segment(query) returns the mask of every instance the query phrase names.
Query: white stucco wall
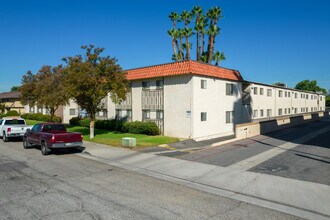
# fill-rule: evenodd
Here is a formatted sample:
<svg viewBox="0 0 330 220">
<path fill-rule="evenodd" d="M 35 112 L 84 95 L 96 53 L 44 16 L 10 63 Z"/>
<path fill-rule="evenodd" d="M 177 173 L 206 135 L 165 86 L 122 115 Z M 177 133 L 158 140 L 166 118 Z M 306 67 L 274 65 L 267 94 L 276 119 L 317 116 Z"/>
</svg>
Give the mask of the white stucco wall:
<svg viewBox="0 0 330 220">
<path fill-rule="evenodd" d="M 164 78 L 164 135 L 175 137 L 184 138 L 193 138 L 193 128 L 191 127 L 193 118 L 192 101 L 193 90 L 192 79 L 192 75 L 185 75 L 181 76 L 176 76 L 168 77 Z M 191 112 L 189 115 L 189 111 Z"/>
<path fill-rule="evenodd" d="M 199 76 L 193 76 L 193 107 L 192 111 L 193 115 L 193 138 L 199 140 L 207 139 L 212 138 L 229 135 L 234 133 L 234 124 L 241 122 L 241 111 L 242 107 L 241 94 L 241 83 L 219 79 L 207 77 Z M 234 111 L 234 123 L 226 123 L 226 111 Z M 234 84 L 234 95 L 226 95 L 226 83 Z M 201 121 L 201 113 L 206 111 L 207 115 L 207 121 Z M 207 88 L 202 90 L 201 85 L 201 80 L 206 80 L 207 84 Z"/>
</svg>

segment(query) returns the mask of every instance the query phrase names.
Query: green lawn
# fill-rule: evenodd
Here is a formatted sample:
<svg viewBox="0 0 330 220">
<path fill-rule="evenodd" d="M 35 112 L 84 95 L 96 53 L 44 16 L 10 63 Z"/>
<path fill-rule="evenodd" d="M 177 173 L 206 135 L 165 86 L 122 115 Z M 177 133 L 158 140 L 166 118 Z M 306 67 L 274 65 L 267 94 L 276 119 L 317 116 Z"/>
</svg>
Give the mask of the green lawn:
<svg viewBox="0 0 330 220">
<path fill-rule="evenodd" d="M 38 121 L 34 120 L 25 119 L 27 125 L 34 125 L 38 123 L 44 123 L 42 121 Z"/>
<path fill-rule="evenodd" d="M 139 134 L 122 133 L 111 131 L 95 129 L 95 137 L 91 140 L 89 137 L 89 128 L 85 127 L 76 126 L 72 126 L 68 125 L 67 127 L 68 131 L 73 132 L 79 132 L 83 134 L 84 140 L 107 145 L 119 147 L 121 146 L 121 139 L 124 137 L 131 137 L 136 138 L 137 143 L 137 147 L 140 148 L 160 145 L 162 144 L 166 144 L 179 141 L 179 139 L 165 136 L 151 136 Z M 27 124 L 32 125 L 37 124 L 35 123 L 40 123 L 39 121 L 27 120 L 26 119 Z"/>
</svg>

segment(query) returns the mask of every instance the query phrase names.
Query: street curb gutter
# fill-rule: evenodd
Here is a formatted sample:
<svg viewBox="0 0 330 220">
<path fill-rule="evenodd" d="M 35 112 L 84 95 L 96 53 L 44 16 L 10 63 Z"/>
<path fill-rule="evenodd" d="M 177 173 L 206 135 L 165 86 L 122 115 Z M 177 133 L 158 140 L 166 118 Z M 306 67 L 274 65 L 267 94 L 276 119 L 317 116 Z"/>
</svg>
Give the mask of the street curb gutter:
<svg viewBox="0 0 330 220">
<path fill-rule="evenodd" d="M 137 167 L 101 157 L 93 156 L 90 152 L 80 154 L 76 154 L 79 156 L 90 159 L 124 169 L 136 172 L 152 177 L 166 181 L 182 185 L 202 191 L 221 196 L 232 199 L 270 209 L 278 211 L 296 216 L 307 219 L 313 219 L 328 220 L 330 216 L 325 215 L 308 210 L 303 209 L 289 205 L 263 199 L 244 194 L 213 186 L 208 185 L 194 181 L 181 178 L 170 175 L 147 169 Z"/>
</svg>

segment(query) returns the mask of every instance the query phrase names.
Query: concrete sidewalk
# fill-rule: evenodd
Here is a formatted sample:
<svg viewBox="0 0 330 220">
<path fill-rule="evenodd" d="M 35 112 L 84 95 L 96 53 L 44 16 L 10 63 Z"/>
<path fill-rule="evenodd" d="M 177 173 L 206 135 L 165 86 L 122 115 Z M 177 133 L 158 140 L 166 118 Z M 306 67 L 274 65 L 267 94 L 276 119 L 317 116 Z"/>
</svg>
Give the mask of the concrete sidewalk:
<svg viewBox="0 0 330 220">
<path fill-rule="evenodd" d="M 274 176 L 246 171 L 232 167 L 223 167 L 195 162 L 143 153 L 121 148 L 116 148 L 88 142 L 84 142 L 85 152 L 77 155 L 118 167 L 134 171 L 160 179 L 184 185 L 215 194 L 279 211 L 308 219 L 330 219 L 330 186 L 321 184 Z"/>
</svg>

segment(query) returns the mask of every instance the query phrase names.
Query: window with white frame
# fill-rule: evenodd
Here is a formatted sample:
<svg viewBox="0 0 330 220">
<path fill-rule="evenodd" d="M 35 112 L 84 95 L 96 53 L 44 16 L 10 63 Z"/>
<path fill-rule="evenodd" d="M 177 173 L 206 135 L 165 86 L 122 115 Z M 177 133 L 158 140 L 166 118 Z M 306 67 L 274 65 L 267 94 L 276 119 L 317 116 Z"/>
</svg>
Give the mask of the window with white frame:
<svg viewBox="0 0 330 220">
<path fill-rule="evenodd" d="M 229 123 L 233 123 L 234 121 L 234 111 L 226 111 L 226 123 L 228 124 Z"/>
<path fill-rule="evenodd" d="M 150 110 L 143 110 L 142 113 L 143 120 L 148 119 L 150 119 Z"/>
<path fill-rule="evenodd" d="M 287 91 L 285 91 L 285 97 L 287 97 Z"/>
<path fill-rule="evenodd" d="M 164 83 L 164 81 L 162 80 L 157 80 L 156 83 L 156 89 L 163 89 Z"/>
<path fill-rule="evenodd" d="M 126 112 L 126 116 L 127 118 L 131 118 L 132 116 L 132 110 L 131 109 L 127 109 Z"/>
<path fill-rule="evenodd" d="M 287 110 L 288 109 L 284 108 L 284 114 L 287 114 Z"/>
<path fill-rule="evenodd" d="M 298 109 L 296 107 L 294 110 L 295 114 L 299 113 L 298 112 Z"/>
<path fill-rule="evenodd" d="M 281 90 L 279 90 L 279 97 L 283 97 L 283 91 Z"/>
<path fill-rule="evenodd" d="M 234 84 L 228 83 L 226 83 L 226 95 L 233 95 L 234 93 Z"/>
<path fill-rule="evenodd" d="M 201 89 L 207 89 L 207 81 L 202 79 L 201 82 Z"/>
<path fill-rule="evenodd" d="M 258 110 L 254 110 L 253 113 L 253 117 L 256 118 L 258 117 Z"/>
<path fill-rule="evenodd" d="M 292 114 L 290 112 L 292 111 L 290 110 L 292 109 L 288 108 L 288 114 Z"/>
<path fill-rule="evenodd" d="M 76 109 L 72 108 L 68 111 L 70 111 L 70 115 L 76 115 Z"/>
<path fill-rule="evenodd" d="M 267 89 L 267 96 L 271 97 L 272 95 L 272 90 L 271 89 Z"/>
<path fill-rule="evenodd" d="M 306 94 L 306 99 L 308 99 L 308 94 Z"/>
<path fill-rule="evenodd" d="M 283 110 L 282 109 L 278 109 L 278 114 L 280 117 L 283 113 L 282 112 Z"/>
<path fill-rule="evenodd" d="M 272 117 L 272 110 L 271 109 L 267 109 L 267 117 Z"/>
<path fill-rule="evenodd" d="M 256 87 L 254 87 L 254 94 L 257 95 L 258 93 L 258 88 Z"/>
<path fill-rule="evenodd" d="M 150 88 L 150 82 L 148 81 L 143 81 L 142 84 L 142 89 L 145 90 L 149 90 Z"/>
<path fill-rule="evenodd" d="M 116 109 L 116 116 L 117 118 L 121 118 L 122 116 L 122 109 Z"/>
<path fill-rule="evenodd" d="M 260 110 L 260 117 L 264 117 L 264 110 Z"/>
<path fill-rule="evenodd" d="M 288 95 L 289 98 L 291 96 L 291 92 L 289 90 Z"/>
<path fill-rule="evenodd" d="M 295 93 L 295 99 L 299 98 L 298 97 L 298 93 Z"/>
<path fill-rule="evenodd" d="M 156 113 L 156 118 L 159 119 L 163 119 L 163 110 L 157 110 Z"/>
<path fill-rule="evenodd" d="M 207 121 L 207 112 L 201 112 L 201 121 Z"/>
<path fill-rule="evenodd" d="M 260 88 L 260 95 L 264 95 L 264 89 L 262 88 Z"/>
</svg>

